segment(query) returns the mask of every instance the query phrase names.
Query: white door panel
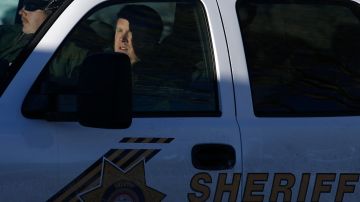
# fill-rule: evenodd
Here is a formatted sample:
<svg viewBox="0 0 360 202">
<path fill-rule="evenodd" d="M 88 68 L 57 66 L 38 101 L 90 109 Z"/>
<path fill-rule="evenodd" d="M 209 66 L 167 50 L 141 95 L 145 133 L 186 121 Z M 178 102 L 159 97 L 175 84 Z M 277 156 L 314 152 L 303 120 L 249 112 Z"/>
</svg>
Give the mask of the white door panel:
<svg viewBox="0 0 360 202">
<path fill-rule="evenodd" d="M 234 77 L 237 113 L 237 119 L 240 127 L 243 153 L 243 175 L 249 178 L 243 177 L 243 198 L 265 201 L 273 200 L 277 201 L 288 200 L 295 201 L 299 199 L 307 201 L 315 200 L 326 201 L 335 201 L 337 192 L 344 201 L 358 201 L 359 195 L 359 174 L 360 169 L 359 158 L 360 147 L 358 143 L 360 139 L 358 135 L 360 119 L 356 116 L 322 117 L 276 117 L 272 118 L 255 116 L 253 102 L 250 85 L 248 68 L 237 18 L 235 1 L 227 2 L 219 1 L 221 11 L 227 36 L 232 68 Z M 349 188 L 342 198 L 341 191 L 343 187 L 339 181 L 347 174 L 352 175 L 352 180 L 348 181 Z M 256 183 L 261 185 L 256 188 L 252 187 L 249 177 L 253 179 L 257 179 Z M 276 191 L 279 186 L 286 190 L 285 199 L 283 193 Z M 252 189 L 256 190 L 251 197 L 248 191 Z M 282 184 L 277 184 L 279 179 L 283 179 Z M 325 188 L 319 192 L 319 188 Z"/>
</svg>

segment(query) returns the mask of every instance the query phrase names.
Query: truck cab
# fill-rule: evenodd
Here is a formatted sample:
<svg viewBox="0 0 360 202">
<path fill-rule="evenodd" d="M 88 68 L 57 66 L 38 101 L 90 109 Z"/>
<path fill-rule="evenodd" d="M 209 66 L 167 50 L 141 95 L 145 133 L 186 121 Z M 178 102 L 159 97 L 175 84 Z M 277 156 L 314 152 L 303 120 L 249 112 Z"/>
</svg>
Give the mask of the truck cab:
<svg viewBox="0 0 360 202">
<path fill-rule="evenodd" d="M 357 1 L 259 0 L 142 0 L 137 1 L 115 0 L 8 0 L 0 2 L 0 152 L 0 201 L 357 201 L 360 197 L 359 185 L 360 167 L 360 101 L 359 58 L 356 54 L 356 48 L 360 48 L 360 6 Z M 25 28 L 32 22 L 29 16 L 34 15 L 44 16 L 34 21 L 37 26 L 32 32 Z"/>
</svg>

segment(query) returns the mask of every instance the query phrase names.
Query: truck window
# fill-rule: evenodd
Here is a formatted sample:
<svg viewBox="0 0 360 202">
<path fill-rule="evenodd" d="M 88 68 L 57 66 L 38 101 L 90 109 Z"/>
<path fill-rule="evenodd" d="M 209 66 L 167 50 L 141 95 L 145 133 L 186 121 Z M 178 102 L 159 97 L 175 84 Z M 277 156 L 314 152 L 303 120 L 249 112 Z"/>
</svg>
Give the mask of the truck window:
<svg viewBox="0 0 360 202">
<path fill-rule="evenodd" d="M 241 28 L 249 74 L 255 115 L 260 117 L 285 116 L 337 116 L 360 115 L 360 82 L 359 78 L 360 72 L 360 58 L 356 52 L 360 47 L 360 37 L 359 6 L 356 2 L 339 0 L 331 1 L 327 0 L 317 1 L 238 1 L 236 7 Z"/>
<path fill-rule="evenodd" d="M 112 4 L 100 5 L 92 10 L 83 18 L 66 38 L 47 65 L 32 88 L 24 105 L 25 116 L 39 118 L 33 109 L 38 109 L 37 102 L 32 102 L 30 97 L 51 96 L 53 100 L 45 111 L 50 111 L 56 113 L 76 113 L 76 88 L 79 74 L 79 70 L 85 58 L 97 53 L 110 52 L 120 52 L 128 55 L 132 64 L 133 90 L 133 111 L 135 116 L 217 116 L 219 113 L 216 78 L 208 30 L 203 9 L 201 3 L 160 2 Z M 65 116 L 64 120 L 71 120 L 70 116 Z"/>
<path fill-rule="evenodd" d="M 25 49 L 44 22 L 58 9 L 65 0 L 59 0 L 55 1 L 49 0 L 2 0 L 0 3 L 0 81 L 3 82 L 5 76 L 11 68 L 10 68 L 21 52 Z"/>
</svg>

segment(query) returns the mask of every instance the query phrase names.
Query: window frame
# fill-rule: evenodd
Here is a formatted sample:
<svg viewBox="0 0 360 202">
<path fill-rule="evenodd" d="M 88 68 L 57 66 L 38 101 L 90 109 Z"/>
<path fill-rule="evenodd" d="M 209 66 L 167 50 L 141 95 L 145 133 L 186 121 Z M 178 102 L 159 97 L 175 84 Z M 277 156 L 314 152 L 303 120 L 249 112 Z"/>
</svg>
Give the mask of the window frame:
<svg viewBox="0 0 360 202">
<path fill-rule="evenodd" d="M 86 12 L 66 36 L 54 52 L 33 84 L 29 91 L 27 96 L 29 95 L 35 85 L 42 80 L 41 78 L 45 76 L 44 72 L 45 72 L 49 69 L 45 68 L 50 64 L 62 48 L 67 41 L 68 37 L 72 35 L 76 30 L 79 24 L 101 9 L 111 6 L 119 5 L 129 3 L 173 3 L 194 3 L 200 6 L 198 9 L 201 13 L 199 18 L 203 21 L 198 25 L 202 28 L 206 28 L 206 32 L 198 33 L 202 35 L 201 37 L 206 37 L 206 41 L 202 41 L 204 46 L 207 46 L 208 51 L 207 57 L 204 57 L 204 59 L 210 59 L 206 62 L 214 64 L 210 67 L 212 71 L 212 87 L 214 95 L 214 109 L 216 110 L 210 111 L 157 111 L 137 112 L 133 112 L 133 118 L 147 118 L 180 117 L 221 117 L 222 113 L 220 108 L 219 91 L 219 86 L 217 76 L 217 71 L 215 59 L 214 55 L 215 53 L 213 48 L 212 41 L 211 33 L 209 27 L 210 23 L 209 22 L 204 4 L 199 0 L 137 0 L 136 2 L 129 0 L 108 0 L 110 1 L 101 2 Z M 61 114 L 63 120 L 55 120 L 58 121 L 76 121 L 76 115 L 73 114 L 77 112 L 56 112 Z M 36 117 L 27 115 L 23 113 L 25 117 L 33 119 L 45 119 L 42 117 Z M 204 51 L 202 54 L 205 55 Z"/>
</svg>

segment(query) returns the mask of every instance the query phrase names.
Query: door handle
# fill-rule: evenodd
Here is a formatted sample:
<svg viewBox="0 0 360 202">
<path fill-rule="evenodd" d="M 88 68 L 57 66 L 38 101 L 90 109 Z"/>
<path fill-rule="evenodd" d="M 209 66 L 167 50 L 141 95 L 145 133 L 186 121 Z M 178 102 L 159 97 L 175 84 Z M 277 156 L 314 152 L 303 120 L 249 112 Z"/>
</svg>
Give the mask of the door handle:
<svg viewBox="0 0 360 202">
<path fill-rule="evenodd" d="M 195 145 L 192 149 L 192 163 L 195 168 L 203 170 L 224 170 L 233 168 L 235 164 L 236 160 L 236 155 L 235 150 L 231 145 L 221 144 L 197 144 L 199 145 Z"/>
</svg>

